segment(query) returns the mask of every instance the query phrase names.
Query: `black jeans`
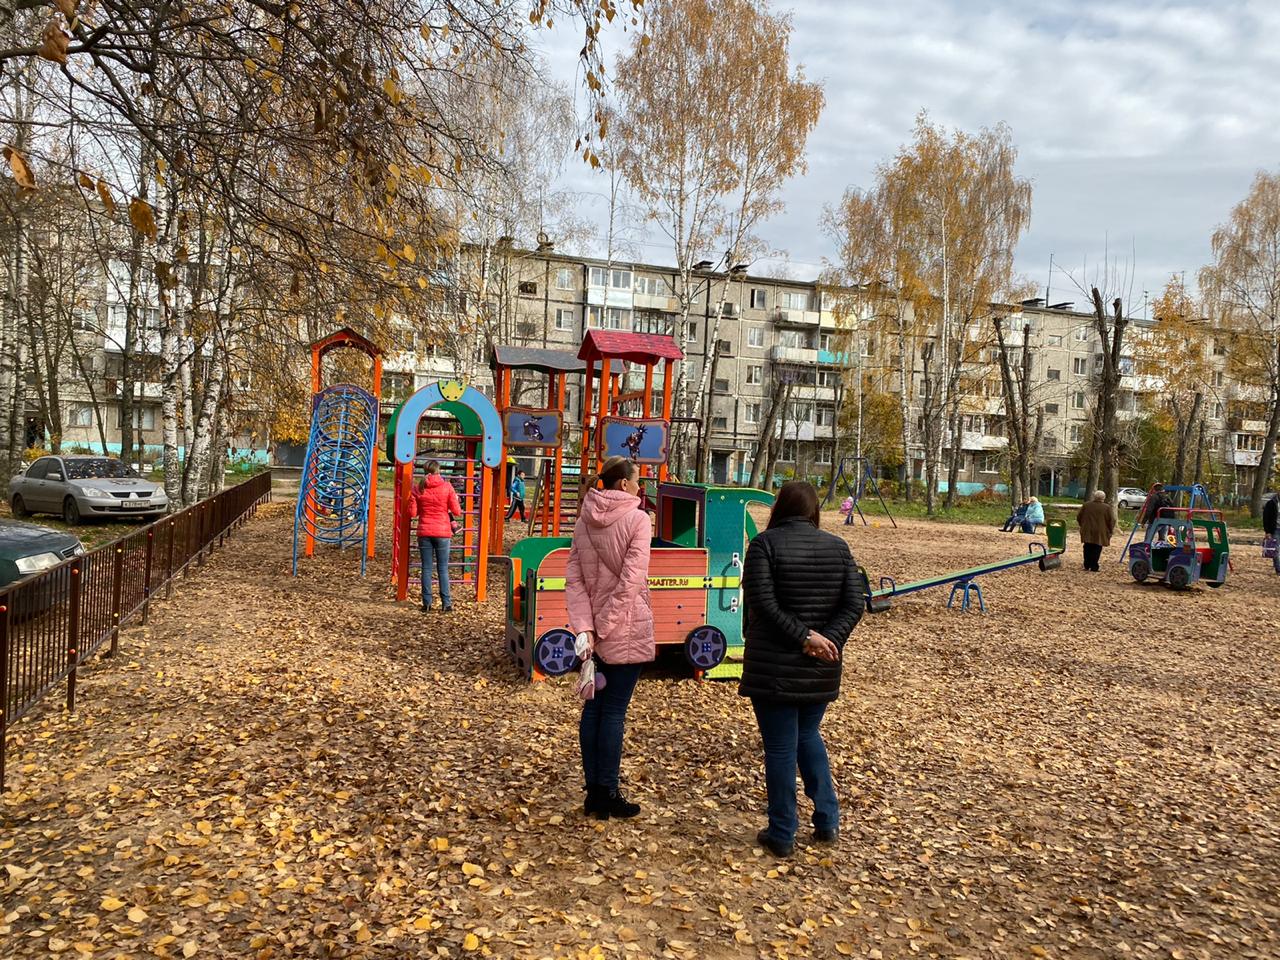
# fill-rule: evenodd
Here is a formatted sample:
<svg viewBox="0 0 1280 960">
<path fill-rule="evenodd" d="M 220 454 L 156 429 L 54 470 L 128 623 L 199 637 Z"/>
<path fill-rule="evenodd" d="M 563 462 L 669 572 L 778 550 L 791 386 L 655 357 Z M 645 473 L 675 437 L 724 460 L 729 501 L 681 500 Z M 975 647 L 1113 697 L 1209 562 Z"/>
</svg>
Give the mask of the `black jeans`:
<svg viewBox="0 0 1280 960">
<path fill-rule="evenodd" d="M 1085 570 L 1096 571 L 1100 571 L 1099 562 L 1103 548 L 1100 544 L 1083 543 L 1083 561 Z"/>
<path fill-rule="evenodd" d="M 523 498 L 517 497 L 512 500 L 506 515 L 506 519 L 510 520 L 518 509 L 522 523 L 526 519 L 525 506 Z"/>
<path fill-rule="evenodd" d="M 605 677 L 606 685 L 595 693 L 594 698 L 584 702 L 579 732 L 585 782 L 588 787 L 599 786 L 616 792 L 618 785 L 627 709 L 642 670 L 643 664 L 608 664 L 596 657 L 597 671 Z"/>
</svg>

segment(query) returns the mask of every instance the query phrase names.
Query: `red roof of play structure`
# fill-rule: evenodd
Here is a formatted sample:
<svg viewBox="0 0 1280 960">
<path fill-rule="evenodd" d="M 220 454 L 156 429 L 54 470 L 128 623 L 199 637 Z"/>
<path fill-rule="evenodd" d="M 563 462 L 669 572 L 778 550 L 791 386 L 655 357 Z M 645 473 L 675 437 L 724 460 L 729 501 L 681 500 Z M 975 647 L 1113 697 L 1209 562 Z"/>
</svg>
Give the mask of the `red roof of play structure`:
<svg viewBox="0 0 1280 960">
<path fill-rule="evenodd" d="M 343 347 L 352 347 L 372 357 L 381 356 L 383 351 L 369 340 L 349 327 L 344 327 L 327 336 L 316 341 L 311 346 L 312 350 L 317 352 L 322 357 L 333 350 Z"/>
<path fill-rule="evenodd" d="M 579 360 L 596 361 L 604 356 L 639 363 L 652 363 L 660 359 L 677 360 L 682 359 L 684 355 L 671 336 L 591 329 L 587 332 L 578 354 Z"/>
</svg>

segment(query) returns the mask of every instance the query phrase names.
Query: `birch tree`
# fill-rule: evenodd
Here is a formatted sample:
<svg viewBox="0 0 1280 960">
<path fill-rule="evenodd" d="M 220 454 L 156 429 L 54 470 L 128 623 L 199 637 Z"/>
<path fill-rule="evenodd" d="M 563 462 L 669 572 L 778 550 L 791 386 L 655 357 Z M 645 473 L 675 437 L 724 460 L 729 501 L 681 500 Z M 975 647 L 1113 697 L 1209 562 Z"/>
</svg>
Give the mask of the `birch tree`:
<svg viewBox="0 0 1280 960">
<path fill-rule="evenodd" d="M 1258 517 L 1275 468 L 1277 436 L 1280 432 L 1280 175 L 1259 170 L 1246 197 L 1233 208 L 1227 221 L 1215 230 L 1212 237 L 1213 262 L 1201 270 L 1200 283 L 1218 315 L 1234 329 L 1233 364 L 1244 376 L 1263 387 L 1266 398 L 1266 435 L 1250 493 L 1250 514 Z"/>
<path fill-rule="evenodd" d="M 789 44 L 792 28 L 790 16 L 773 12 L 763 0 L 658 0 L 645 6 L 645 34 L 638 35 L 617 69 L 618 124 L 626 131 L 620 162 L 626 179 L 672 247 L 679 281 L 676 292 L 678 313 L 672 334 L 685 329 L 694 303 L 705 294 L 714 305 L 723 300 L 732 267 L 749 260 L 759 246 L 755 230 L 781 207 L 780 190 L 785 181 L 805 168 L 805 145 L 825 103 L 820 85 L 806 79 L 801 67 L 792 65 Z M 712 360 L 708 355 L 696 387 L 690 392 L 682 377 L 676 388 L 685 398 L 683 411 L 702 420 L 703 435 L 709 438 L 710 405 L 706 400 Z M 713 251 L 722 251 L 723 272 L 711 273 L 695 269 Z M 717 344 L 723 310 L 713 309 L 708 343 Z M 711 446 L 706 442 L 698 468 L 699 480 L 705 477 Z"/>
</svg>

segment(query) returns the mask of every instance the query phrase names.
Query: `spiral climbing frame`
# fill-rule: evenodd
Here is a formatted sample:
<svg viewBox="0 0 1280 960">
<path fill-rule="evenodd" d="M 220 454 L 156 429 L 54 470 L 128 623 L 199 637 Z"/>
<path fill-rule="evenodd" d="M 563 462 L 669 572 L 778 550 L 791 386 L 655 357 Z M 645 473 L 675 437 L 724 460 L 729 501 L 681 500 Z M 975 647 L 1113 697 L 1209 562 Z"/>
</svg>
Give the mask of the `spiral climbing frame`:
<svg viewBox="0 0 1280 960">
<path fill-rule="evenodd" d="M 373 488 L 379 406 L 377 398 L 367 390 L 351 384 L 340 384 L 326 388 L 315 394 L 311 427 L 295 513 L 293 545 L 293 571 L 296 575 L 300 539 L 305 555 L 311 555 L 316 543 L 341 549 L 352 546 L 361 548 L 361 576 L 365 574 L 366 552 L 363 548 L 368 540 L 371 506 L 375 492 Z"/>
</svg>

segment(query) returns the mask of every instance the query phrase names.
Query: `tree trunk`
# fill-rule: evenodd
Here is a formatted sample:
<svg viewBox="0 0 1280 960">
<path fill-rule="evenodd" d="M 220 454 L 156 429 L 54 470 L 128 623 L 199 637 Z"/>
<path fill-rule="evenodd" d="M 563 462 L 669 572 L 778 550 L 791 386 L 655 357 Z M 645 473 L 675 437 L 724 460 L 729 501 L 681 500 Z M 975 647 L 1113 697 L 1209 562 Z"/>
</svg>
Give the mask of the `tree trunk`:
<svg viewBox="0 0 1280 960">
<path fill-rule="evenodd" d="M 912 384 L 911 369 L 914 365 L 914 357 L 908 357 L 906 326 L 901 306 L 899 305 L 897 323 L 897 339 L 899 354 L 897 370 L 899 385 L 899 406 L 903 451 L 902 483 L 903 497 L 906 502 L 912 502 L 913 476 L 911 450 L 911 390 Z"/>
<path fill-rule="evenodd" d="M 1272 393 L 1272 407 L 1269 417 L 1268 428 L 1263 448 L 1252 486 L 1250 502 L 1250 514 L 1254 517 L 1260 516 L 1264 497 L 1270 484 L 1271 475 L 1274 466 L 1277 436 L 1280 430 L 1280 385 L 1273 384 Z"/>
<path fill-rule="evenodd" d="M 768 411 L 760 430 L 756 455 L 749 478 L 749 487 L 764 489 L 765 471 L 770 462 L 769 452 L 779 412 L 785 403 L 784 396 L 786 384 L 780 379 L 775 381 Z"/>
<path fill-rule="evenodd" d="M 1181 411 L 1174 411 L 1178 424 L 1178 439 L 1173 478 L 1173 485 L 1183 485 L 1186 471 L 1186 458 L 1191 440 L 1191 436 L 1198 420 L 1203 397 L 1202 393 L 1197 391 L 1194 396 L 1193 404 L 1189 415 Z"/>
</svg>

